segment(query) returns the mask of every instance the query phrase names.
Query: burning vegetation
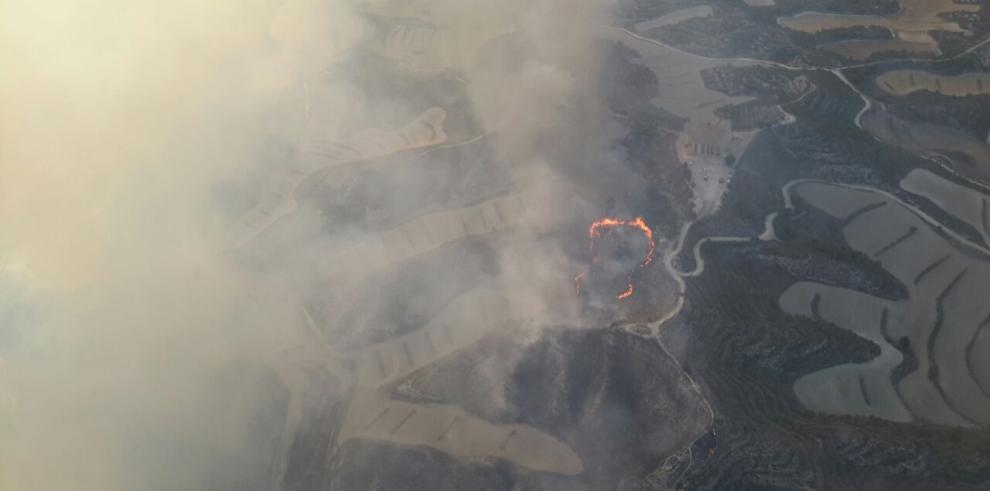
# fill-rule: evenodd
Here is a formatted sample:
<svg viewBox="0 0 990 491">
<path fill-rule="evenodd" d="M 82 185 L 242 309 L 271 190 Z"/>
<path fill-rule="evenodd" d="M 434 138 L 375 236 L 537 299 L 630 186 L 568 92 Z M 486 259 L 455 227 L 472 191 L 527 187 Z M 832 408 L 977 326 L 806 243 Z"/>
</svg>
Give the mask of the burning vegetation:
<svg viewBox="0 0 990 491">
<path fill-rule="evenodd" d="M 596 240 L 610 232 L 620 229 L 629 229 L 641 232 L 647 240 L 647 251 L 643 259 L 636 268 L 639 269 L 645 267 L 652 262 L 655 246 L 655 240 L 651 229 L 642 217 L 638 217 L 632 220 L 626 220 L 609 217 L 605 217 L 593 222 L 588 229 L 589 239 L 589 248 L 591 255 L 591 264 L 588 271 L 580 274 L 575 278 L 576 289 L 580 292 L 582 283 L 591 268 L 601 260 L 601 256 L 596 250 Z M 632 296 L 635 290 L 632 277 L 634 270 L 628 274 L 627 288 L 615 296 L 618 300 L 623 300 Z"/>
</svg>

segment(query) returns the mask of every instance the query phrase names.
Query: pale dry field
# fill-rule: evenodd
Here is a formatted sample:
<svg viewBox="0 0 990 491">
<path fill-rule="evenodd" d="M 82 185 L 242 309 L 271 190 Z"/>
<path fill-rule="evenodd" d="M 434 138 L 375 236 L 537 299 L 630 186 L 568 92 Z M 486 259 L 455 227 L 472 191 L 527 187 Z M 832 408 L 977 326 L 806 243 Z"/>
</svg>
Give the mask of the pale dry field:
<svg viewBox="0 0 990 491">
<path fill-rule="evenodd" d="M 801 183 L 794 187 L 800 187 L 800 193 L 791 188 L 788 194 L 798 196 L 813 206 L 836 218 L 843 218 L 864 207 L 880 201 L 875 194 L 867 190 L 849 189 L 845 190 L 841 201 L 834 200 L 832 194 L 833 186 L 816 183 Z"/>
<path fill-rule="evenodd" d="M 802 404 L 817 411 L 834 414 L 850 414 L 862 416 L 873 416 L 893 421 L 903 422 L 910 421 L 912 417 L 889 380 L 889 374 L 903 359 L 901 353 L 885 340 L 881 331 L 884 303 L 855 291 L 811 282 L 798 282 L 784 292 L 779 301 L 781 308 L 787 313 L 814 318 L 813 305 L 821 319 L 851 330 L 877 344 L 881 350 L 881 355 L 865 363 L 836 365 L 801 377 L 794 384 L 795 395 Z M 899 319 L 890 319 L 888 310 L 888 323 Z"/>
<path fill-rule="evenodd" d="M 409 445 L 425 445 L 452 455 L 471 458 L 492 457 L 508 460 L 533 470 L 566 474 L 577 474 L 583 470 L 583 462 L 568 446 L 545 433 L 528 425 L 503 425 L 490 423 L 467 413 L 457 406 L 433 404 L 417 404 L 387 399 L 379 389 L 389 383 L 400 379 L 478 341 L 487 334 L 508 324 L 512 313 L 517 311 L 501 293 L 491 290 L 477 290 L 463 294 L 424 326 L 415 331 L 363 349 L 352 358 L 356 371 L 357 388 L 337 440 L 338 445 L 355 438 L 379 440 Z"/>
<path fill-rule="evenodd" d="M 923 41 L 908 41 L 901 39 L 899 34 L 898 39 L 854 40 L 840 41 L 821 45 L 822 49 L 859 61 L 864 60 L 876 53 L 895 51 L 906 51 L 910 53 L 936 55 L 940 54 L 937 43 L 925 33 L 922 37 L 929 37 Z"/>
<path fill-rule="evenodd" d="M 338 438 L 338 445 L 355 438 L 387 441 L 401 444 L 428 446 L 451 455 L 469 458 L 497 458 L 509 461 L 532 470 L 570 475 L 580 474 L 585 468 L 579 456 L 565 444 L 547 434 L 527 425 L 493 424 L 471 415 L 456 406 L 432 404 L 415 404 L 386 399 L 373 391 L 359 391 L 354 397 L 346 420 Z"/>
<path fill-rule="evenodd" d="M 949 96 L 966 96 L 990 94 L 990 74 L 978 73 L 970 73 L 952 76 L 936 74 L 931 72 L 920 70 L 892 70 L 882 74 L 876 78 L 876 83 L 879 88 L 891 94 L 900 96 L 907 95 L 920 90 L 924 90 Z"/>
<path fill-rule="evenodd" d="M 911 52 L 935 54 L 940 53 L 937 42 L 928 32 L 937 31 L 961 32 L 965 31 L 956 23 L 942 18 L 942 14 L 954 12 L 974 12 L 980 9 L 979 5 L 957 3 L 953 0 L 901 0 L 901 11 L 891 16 L 880 16 L 826 13 L 809 11 L 792 16 L 779 18 L 778 23 L 783 26 L 798 31 L 813 33 L 842 28 L 859 27 L 886 27 L 895 37 L 891 40 L 854 40 L 828 44 L 824 48 L 855 59 L 865 59 L 875 53 L 893 50 L 903 50 Z"/>
<path fill-rule="evenodd" d="M 698 56 L 651 42 L 644 38 L 632 36 L 618 28 L 603 28 L 600 33 L 602 38 L 624 44 L 639 53 L 643 57 L 636 61 L 651 69 L 658 76 L 660 96 L 653 102 L 672 113 L 689 119 L 695 123 L 715 123 L 720 120 L 713 112 L 720 106 L 751 101 L 752 97 L 734 97 L 706 88 L 700 71 L 719 66 L 743 67 L 761 65 L 758 61 L 717 60 Z"/>
<path fill-rule="evenodd" d="M 349 271 L 354 273 L 380 270 L 402 261 L 433 251 L 443 246 L 462 239 L 502 231 L 519 225 L 528 218 L 525 194 L 514 194 L 499 197 L 473 205 L 451 210 L 445 210 L 420 217 L 345 248 L 321 258 L 317 268 L 321 277 L 329 277 Z"/>
<path fill-rule="evenodd" d="M 813 317 L 815 311 L 823 319 L 879 344 L 881 355 L 865 363 L 839 365 L 807 375 L 795 383 L 795 394 L 809 409 L 834 414 L 867 414 L 902 422 L 907 414 L 913 419 L 958 426 L 990 426 L 990 395 L 981 390 L 980 381 L 990 375 L 984 372 L 986 355 L 969 348 L 979 341 L 979 330 L 990 313 L 990 304 L 985 303 L 985 293 L 990 287 L 990 255 L 960 251 L 940 234 L 940 230 L 887 194 L 823 183 L 809 182 L 793 186 L 788 191 L 844 222 L 843 235 L 851 247 L 877 261 L 907 288 L 909 298 L 899 301 L 878 298 L 850 290 L 805 282 L 794 285 L 781 297 L 780 304 L 786 312 Z M 918 368 L 894 387 L 888 376 L 901 355 L 890 350 L 901 337 L 907 337 L 918 360 Z"/>
<path fill-rule="evenodd" d="M 695 18 L 708 17 L 713 14 L 713 10 L 711 6 L 705 5 L 701 5 L 693 7 L 687 8 L 670 13 L 651 20 L 639 23 L 635 27 L 636 31 L 643 32 L 653 29 L 677 24 Z"/>
<path fill-rule="evenodd" d="M 901 180 L 900 187 L 906 191 L 926 198 L 942 209 L 971 226 L 983 237 L 984 241 L 990 244 L 990 234 L 988 230 L 990 209 L 988 209 L 987 196 L 973 189 L 960 186 L 930 172 L 922 169 L 914 169 Z"/>
<path fill-rule="evenodd" d="M 877 26 L 910 33 L 937 30 L 956 32 L 963 31 L 957 23 L 943 19 L 942 14 L 954 12 L 974 12 L 980 9 L 979 5 L 957 3 L 953 0 L 901 0 L 901 10 L 893 16 L 881 16 L 811 12 L 804 12 L 793 16 L 779 18 L 779 24 L 792 29 L 811 33 L 840 28 Z"/>
<path fill-rule="evenodd" d="M 346 359 L 345 365 L 353 367 L 354 395 L 336 445 L 352 439 L 371 439 L 406 445 L 425 445 L 455 456 L 471 458 L 500 458 L 533 470 L 572 475 L 584 471 L 582 460 L 565 444 L 532 426 L 493 424 L 471 415 L 455 405 L 417 404 L 387 399 L 382 388 L 477 342 L 492 332 L 543 314 L 536 305 L 508 298 L 495 290 L 473 290 L 461 295 L 426 324 L 414 331 L 364 348 Z M 340 268 L 383 269 L 465 238 L 505 231 L 518 225 L 526 218 L 526 205 L 522 195 L 508 195 L 465 207 L 426 215 L 385 232 L 378 237 L 333 257 L 325 265 L 325 275 L 340 275 Z"/>
<path fill-rule="evenodd" d="M 479 290 L 464 294 L 456 299 L 426 325 L 415 331 L 363 349 L 353 357 L 359 385 L 375 387 L 410 374 L 458 350 L 475 343 L 492 330 L 506 325 L 510 320 L 509 301 L 497 291 Z"/>
<path fill-rule="evenodd" d="M 446 116 L 446 111 L 437 107 L 428 110 L 403 127 L 391 130 L 372 128 L 359 131 L 347 137 L 328 141 L 315 140 L 310 142 L 306 158 L 297 161 L 264 192 L 258 205 L 236 223 L 230 235 L 230 248 L 238 248 L 250 241 L 281 218 L 293 212 L 296 207 L 295 192 L 299 185 L 309 177 L 321 170 L 393 154 L 402 151 L 443 144 L 447 138 L 442 126 Z"/>
<path fill-rule="evenodd" d="M 641 58 L 635 61 L 649 68 L 656 74 L 659 84 L 659 96 L 651 102 L 676 115 L 687 119 L 691 122 L 686 126 L 688 130 L 706 125 L 718 126 L 725 123 L 714 111 L 722 106 L 742 103 L 753 99 L 745 96 L 735 97 L 707 88 L 701 74 L 703 70 L 719 67 L 773 66 L 756 60 L 724 60 L 701 57 L 641 37 L 633 33 L 616 28 L 603 28 L 599 35 L 606 40 L 622 43 L 640 54 Z M 715 157 L 696 156 L 691 159 L 698 162 L 697 168 L 691 168 L 694 211 L 702 215 L 717 212 L 732 175 L 732 169 L 725 165 L 723 159 L 726 154 L 741 155 L 758 131 L 742 132 L 730 132 L 728 143 L 721 156 Z"/>
</svg>

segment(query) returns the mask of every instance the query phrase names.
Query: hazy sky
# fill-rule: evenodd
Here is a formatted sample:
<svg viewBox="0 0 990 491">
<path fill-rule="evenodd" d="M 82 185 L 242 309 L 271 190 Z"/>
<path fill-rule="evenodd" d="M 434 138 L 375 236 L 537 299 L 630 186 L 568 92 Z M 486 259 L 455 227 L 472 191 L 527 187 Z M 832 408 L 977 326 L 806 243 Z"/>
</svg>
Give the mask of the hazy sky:
<svg viewBox="0 0 990 491">
<path fill-rule="evenodd" d="M 250 326 L 239 325 L 246 283 L 222 251 L 223 228 L 230 219 L 218 211 L 213 194 L 217 183 L 235 178 L 266 136 L 293 132 L 298 119 L 287 114 L 293 92 L 361 38 L 364 25 L 341 2 L 277 1 L 12 1 L 0 3 L 0 226 L 0 275 L 41 313 L 4 339 L 0 390 L 9 396 L 0 413 L 0 488 L 13 490 L 182 488 L 178 483 L 196 483 L 210 472 L 204 468 L 182 468 L 183 458 L 170 460 L 142 447 L 181 450 L 191 455 L 221 455 L 238 446 L 238 407 L 228 414 L 227 430 L 204 437 L 198 415 L 214 402 L 203 378 L 235 357 L 250 356 L 255 335 Z M 159 474 L 175 482 L 153 482 Z M 7 312 L 24 308 L 7 303 Z"/>
<path fill-rule="evenodd" d="M 223 248 L 237 206 L 225 202 L 217 190 L 235 183 L 254 190 L 277 173 L 278 164 L 259 158 L 271 140 L 294 142 L 315 131 L 331 138 L 347 131 L 349 114 L 369 104 L 347 80 L 325 81 L 326 67 L 348 56 L 372 35 L 369 25 L 346 0 L 184 0 L 161 2 L 110 0 L 0 1 L 0 292 L 12 292 L 0 301 L 0 319 L 13 319 L 0 334 L 0 484 L 3 490 L 199 489 L 216 481 L 233 488 L 256 456 L 243 456 L 247 427 L 267 395 L 215 390 L 232 363 L 264 363 L 273 325 L 290 317 L 284 302 L 268 298 L 272 288 L 247 274 Z M 428 1 L 432 17 L 447 31 L 446 57 L 467 81 L 469 98 L 485 131 L 499 131 L 501 157 L 521 169 L 538 169 L 556 153 L 563 121 L 573 116 L 570 100 L 592 70 L 590 18 L 598 2 L 560 0 L 484 2 Z M 505 281 L 531 284 L 526 276 L 554 276 L 565 260 L 551 248 L 544 255 L 531 249 L 529 254 L 508 251 L 504 258 Z M 496 69 L 477 60 L 477 51 L 492 37 L 512 31 L 524 50 Z M 548 185 L 541 208 L 554 209 L 553 194 L 562 190 Z M 533 185 L 554 181 L 534 170 Z"/>
</svg>

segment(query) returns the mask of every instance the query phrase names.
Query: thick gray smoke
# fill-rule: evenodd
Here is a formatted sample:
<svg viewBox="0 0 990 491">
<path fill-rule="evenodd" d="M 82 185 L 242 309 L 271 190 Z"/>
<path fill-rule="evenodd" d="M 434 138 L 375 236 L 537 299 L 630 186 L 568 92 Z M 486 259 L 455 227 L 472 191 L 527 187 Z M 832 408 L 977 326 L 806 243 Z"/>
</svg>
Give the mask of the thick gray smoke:
<svg viewBox="0 0 990 491">
<path fill-rule="evenodd" d="M 401 59 L 413 73 L 445 72 L 461 82 L 463 113 L 447 108 L 444 130 L 451 141 L 480 137 L 496 139 L 494 160 L 506 163 L 512 191 L 529 195 L 526 224 L 500 245 L 492 286 L 509 293 L 511 304 L 539 316 L 575 314 L 547 285 L 566 284 L 581 269 L 552 245 L 540 244 L 542 231 L 555 227 L 582 205 L 550 164 L 576 155 L 594 160 L 603 150 L 585 137 L 598 116 L 587 98 L 596 64 L 592 28 L 600 6 L 593 0 L 368 2 L 295 0 L 124 2 L 10 0 L 0 8 L 0 226 L 0 320 L 0 490 L 267 489 L 285 450 L 284 435 L 260 429 L 287 411 L 294 357 L 307 321 L 300 306 L 308 303 L 324 336 L 338 331 L 359 339 L 363 325 L 387 320 L 393 297 L 375 298 L 376 258 L 349 253 L 363 231 L 337 226 L 312 204 L 298 203 L 275 223 L 252 229 L 243 222 L 294 164 L 307 165 L 308 151 L 371 128 L 400 129 L 425 111 L 401 85 L 360 75 L 380 73 L 368 66 Z M 383 16 L 430 17 L 446 36 L 431 55 L 406 58 L 384 42 L 374 18 Z M 389 173 L 405 186 L 371 207 L 394 211 L 426 202 L 452 185 L 454 177 L 423 165 L 406 167 L 400 156 Z M 362 171 L 352 166 L 322 173 L 293 189 L 297 196 L 329 194 L 336 203 L 361 208 L 361 189 L 351 189 Z M 350 307 L 322 314 L 313 307 L 313 289 L 329 283 L 326 302 Z M 416 301 L 430 307 L 432 285 Z M 330 340 L 346 356 L 347 339 Z M 457 133 L 470 124 L 478 126 L 473 135 Z"/>
</svg>

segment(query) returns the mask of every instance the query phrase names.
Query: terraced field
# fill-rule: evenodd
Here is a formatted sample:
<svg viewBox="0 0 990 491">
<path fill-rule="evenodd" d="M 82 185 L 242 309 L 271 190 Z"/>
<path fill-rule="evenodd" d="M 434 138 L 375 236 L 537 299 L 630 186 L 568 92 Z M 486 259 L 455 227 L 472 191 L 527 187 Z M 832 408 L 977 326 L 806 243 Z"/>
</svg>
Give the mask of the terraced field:
<svg viewBox="0 0 990 491">
<path fill-rule="evenodd" d="M 340 444 L 356 438 L 385 441 L 407 445 L 419 445 L 432 447 L 451 455 L 469 458 L 497 458 L 506 460 L 534 470 L 569 475 L 579 474 L 584 468 L 581 458 L 564 444 L 543 432 L 526 425 L 496 425 L 467 414 L 457 406 L 421 405 L 375 398 L 374 393 L 357 393 L 352 401 L 350 412 L 338 439 Z"/>
<path fill-rule="evenodd" d="M 391 339 L 385 342 L 369 346 L 353 355 L 358 385 L 376 387 L 407 375 L 439 359 L 476 342 L 493 329 L 506 327 L 512 320 L 509 301 L 499 293 L 491 291 L 466 292 L 423 327 L 411 333 Z"/>
<path fill-rule="evenodd" d="M 344 381 L 354 380 L 355 388 L 334 444 L 341 445 L 355 439 L 382 441 L 405 445 L 426 445 L 451 455 L 469 458 L 489 457 L 506 460 L 531 469 L 570 475 L 580 473 L 583 468 L 582 460 L 564 443 L 528 425 L 504 425 L 489 423 L 452 405 L 418 404 L 392 400 L 384 396 L 383 390 L 389 383 L 399 380 L 479 341 L 494 330 L 503 329 L 525 317 L 523 305 L 510 305 L 508 299 L 496 291 L 477 290 L 465 292 L 418 330 L 371 345 L 344 358 L 329 344 L 303 308 L 302 315 L 286 321 L 300 330 L 299 341 L 291 344 L 290 360 L 273 354 L 273 366 L 283 367 L 277 372 L 293 393 L 283 435 L 283 441 L 276 459 L 277 475 L 284 476 L 289 460 L 289 450 L 303 418 L 302 403 L 305 394 L 314 390 L 306 373 L 319 368 Z M 428 216 L 385 234 L 378 253 L 385 260 L 367 267 L 386 268 L 469 236 L 499 232 L 517 221 L 524 209 L 510 196 L 460 210 Z M 365 265 L 366 254 L 376 253 L 374 248 L 360 247 L 352 260 Z M 422 235 L 411 238 L 401 230 L 411 230 Z M 335 264 L 349 264 L 337 256 L 330 261 Z"/>
<path fill-rule="evenodd" d="M 942 177 L 921 169 L 914 169 L 903 178 L 900 183 L 901 188 L 911 193 L 928 199 L 940 208 L 973 228 L 982 239 L 985 244 L 990 244 L 990 216 L 988 216 L 988 196 L 972 188 L 960 186 Z"/>
<path fill-rule="evenodd" d="M 379 234 L 363 238 L 345 249 L 334 254 L 330 254 L 320 260 L 316 266 L 322 277 L 329 277 L 347 272 L 366 272 L 385 269 L 402 261 L 426 254 L 452 242 L 471 237 L 502 231 L 519 225 L 526 217 L 526 205 L 523 193 L 496 198 L 463 208 L 443 211 L 426 215 Z"/>
<path fill-rule="evenodd" d="M 295 193 L 300 184 L 314 174 L 327 168 L 346 165 L 403 151 L 437 145 L 447 141 L 442 125 L 447 113 L 443 109 L 434 108 L 425 112 L 404 127 L 392 130 L 386 130 L 373 128 L 360 131 L 344 139 L 327 141 L 314 140 L 310 143 L 308 157 L 295 163 L 265 191 L 258 205 L 244 216 L 234 227 L 230 234 L 230 248 L 235 249 L 241 247 L 279 220 L 292 212 L 296 208 Z"/>
<path fill-rule="evenodd" d="M 990 253 L 949 232 L 931 218 L 912 209 L 890 195 L 871 190 L 814 182 L 799 182 L 785 191 L 841 221 L 843 234 L 851 247 L 877 261 L 908 289 L 908 298 L 898 302 L 836 287 L 804 282 L 791 286 L 780 299 L 781 308 L 790 313 L 828 321 L 880 345 L 881 355 L 866 363 L 841 365 L 809 374 L 795 382 L 795 392 L 803 404 L 816 411 L 838 414 L 870 415 L 894 421 L 920 420 L 939 424 L 970 427 L 990 425 L 990 372 L 983 370 L 985 354 L 974 348 L 984 342 L 981 333 L 990 315 L 990 308 L 982 298 L 990 283 Z M 957 186 L 956 192 L 970 192 Z"/>
<path fill-rule="evenodd" d="M 520 309 L 513 309 L 506 298 L 497 292 L 482 290 L 463 294 L 425 326 L 413 332 L 366 348 L 353 356 L 358 389 L 350 404 L 348 412 L 338 437 L 338 445 L 356 438 L 388 441 L 408 445 L 427 445 L 452 455 L 467 457 L 492 457 L 504 459 L 535 470 L 565 474 L 577 474 L 583 470 L 582 461 L 569 447 L 541 431 L 528 425 L 496 425 L 466 413 L 456 406 L 414 404 L 387 399 L 378 390 L 388 383 L 409 375 L 478 341 L 492 330 L 506 327 L 514 321 Z"/>
</svg>

